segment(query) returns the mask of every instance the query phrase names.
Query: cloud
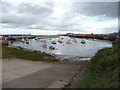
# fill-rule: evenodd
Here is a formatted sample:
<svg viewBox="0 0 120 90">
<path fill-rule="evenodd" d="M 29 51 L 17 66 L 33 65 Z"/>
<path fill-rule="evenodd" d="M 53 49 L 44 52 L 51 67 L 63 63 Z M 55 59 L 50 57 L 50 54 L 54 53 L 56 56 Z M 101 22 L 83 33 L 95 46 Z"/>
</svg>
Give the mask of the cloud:
<svg viewBox="0 0 120 90">
<path fill-rule="evenodd" d="M 29 25 L 36 24 L 41 24 L 39 23 L 44 24 L 46 23 L 47 24 L 50 18 L 53 11 L 51 7 L 50 8 L 51 3 L 47 3 L 43 5 L 40 5 L 42 6 L 26 3 L 22 3 L 20 4 L 19 5 L 19 6 L 13 8 L 9 8 L 9 6 L 7 7 L 6 5 L 6 11 L 10 11 L 8 12 L 4 12 L 4 10 L 3 8 L 2 16 L 2 20 L 0 20 L 2 24 L 6 23 L 11 25 L 12 24 L 13 26 L 22 27 L 28 27 Z M 4 4 L 2 7 L 4 8 L 5 7 Z"/>
<path fill-rule="evenodd" d="M 2 20 L 0 20 L 1 25 L 3 28 L 12 28 L 17 30 L 19 28 L 27 30 L 37 30 L 56 31 L 60 30 L 61 31 L 69 31 L 74 32 L 87 33 L 91 32 L 96 33 L 107 33 L 108 30 L 110 30 L 110 32 L 116 31 L 117 25 L 118 11 L 117 9 L 118 7 L 116 2 L 74 2 L 57 2 L 59 1 L 51 2 L 36 2 L 38 3 L 30 2 L 24 2 L 24 0 L 21 2 L 17 3 L 17 0 L 15 5 L 9 1 L 9 2 L 6 1 L 2 2 L 3 4 L 2 6 L 0 5 L 2 8 L 2 14 L 0 14 L 1 17 L 2 15 Z M 29 0 L 31 1 L 33 0 Z"/>
<path fill-rule="evenodd" d="M 13 8 L 11 4 L 7 2 L 3 1 L 5 2 L 1 1 L 0 4 L 0 9 L 2 12 L 3 13 L 9 13 L 10 9 L 12 9 Z"/>
<path fill-rule="evenodd" d="M 47 15 L 53 12 L 52 8 L 48 5 L 50 4 L 48 4 L 45 6 L 40 5 L 36 5 L 28 3 L 21 3 L 19 6 L 19 13 L 25 13 L 32 14 L 36 14 L 45 15 L 46 14 Z"/>
<path fill-rule="evenodd" d="M 116 17 L 117 19 L 118 15 L 118 2 L 88 2 L 84 3 L 78 2 L 74 2 L 73 5 L 74 9 L 72 10 L 77 12 L 75 13 L 80 13 L 84 14 L 88 16 L 98 16 L 113 17 L 113 18 Z"/>
</svg>

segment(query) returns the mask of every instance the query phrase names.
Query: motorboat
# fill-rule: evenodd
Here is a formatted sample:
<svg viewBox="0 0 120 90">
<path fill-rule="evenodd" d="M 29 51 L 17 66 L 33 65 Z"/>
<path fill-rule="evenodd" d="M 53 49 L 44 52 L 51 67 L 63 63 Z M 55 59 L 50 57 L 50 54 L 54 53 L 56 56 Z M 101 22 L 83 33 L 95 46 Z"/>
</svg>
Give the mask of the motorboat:
<svg viewBox="0 0 120 90">
<path fill-rule="evenodd" d="M 29 44 L 29 41 L 26 41 L 26 44 Z"/>
<path fill-rule="evenodd" d="M 52 44 L 56 44 L 56 41 L 52 41 Z"/>
<path fill-rule="evenodd" d="M 53 50 L 57 49 L 55 47 L 51 46 L 50 45 L 49 49 Z"/>
<path fill-rule="evenodd" d="M 29 39 L 27 37 L 24 41 L 27 43 L 25 44 L 29 44 Z"/>
<path fill-rule="evenodd" d="M 60 43 L 62 43 L 62 41 L 60 40 L 57 41 Z"/>
<path fill-rule="evenodd" d="M 65 39 L 63 37 L 60 39 Z"/>
<path fill-rule="evenodd" d="M 42 37 L 38 37 L 38 39 L 45 39 Z"/>
<path fill-rule="evenodd" d="M 47 44 L 43 44 L 42 46 L 43 48 L 47 48 Z"/>
<path fill-rule="evenodd" d="M 46 42 L 46 40 L 39 40 L 42 42 Z"/>
<path fill-rule="evenodd" d="M 81 43 L 84 44 L 85 44 L 85 40 L 82 40 Z"/>
<path fill-rule="evenodd" d="M 65 42 L 68 44 L 71 44 L 71 42 L 69 41 Z"/>
<path fill-rule="evenodd" d="M 37 36 L 35 39 L 36 40 L 38 40 Z"/>
<path fill-rule="evenodd" d="M 22 37 L 21 42 L 25 43 L 25 38 L 24 40 Z"/>
<path fill-rule="evenodd" d="M 30 39 L 26 38 L 25 41 L 28 41 Z"/>
<path fill-rule="evenodd" d="M 92 39 L 94 41 L 98 39 Z"/>
</svg>

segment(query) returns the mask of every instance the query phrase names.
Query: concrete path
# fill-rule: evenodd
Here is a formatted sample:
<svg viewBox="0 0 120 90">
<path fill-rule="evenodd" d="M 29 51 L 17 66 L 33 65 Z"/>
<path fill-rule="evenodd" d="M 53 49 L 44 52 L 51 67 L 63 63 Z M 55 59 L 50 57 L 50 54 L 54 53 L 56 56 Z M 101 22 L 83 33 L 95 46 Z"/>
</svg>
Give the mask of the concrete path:
<svg viewBox="0 0 120 90">
<path fill-rule="evenodd" d="M 72 77 L 76 74 L 79 69 L 80 66 L 79 63 L 62 63 L 64 62 L 58 63 L 50 63 L 36 62 L 25 60 L 18 59 L 14 59 L 8 60 L 9 59 L 4 59 L 3 62 L 3 67 L 2 65 L 3 71 L 3 88 L 61 88 L 70 81 Z"/>
</svg>

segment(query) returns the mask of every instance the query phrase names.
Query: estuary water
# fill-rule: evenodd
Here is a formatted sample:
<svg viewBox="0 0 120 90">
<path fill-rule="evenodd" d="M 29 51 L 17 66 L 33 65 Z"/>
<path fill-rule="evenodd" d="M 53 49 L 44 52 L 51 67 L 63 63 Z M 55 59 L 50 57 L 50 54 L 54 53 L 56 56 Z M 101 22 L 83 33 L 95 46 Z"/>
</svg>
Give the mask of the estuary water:
<svg viewBox="0 0 120 90">
<path fill-rule="evenodd" d="M 29 44 L 24 43 L 20 41 L 16 41 L 11 43 L 12 42 L 9 42 L 9 46 L 11 47 L 15 47 L 17 46 L 30 50 L 35 50 L 51 54 L 54 54 L 60 56 L 75 57 L 79 56 L 80 57 L 84 60 L 83 58 L 90 58 L 94 56 L 98 50 L 103 49 L 101 48 L 112 47 L 112 43 L 111 41 L 103 40 L 93 39 L 73 38 L 65 36 L 61 36 L 57 38 L 46 38 L 37 40 L 33 39 L 29 39 L 28 42 L 29 40 Z M 54 47 L 58 49 L 54 50 L 49 49 L 49 46 L 53 46 Z M 85 44 L 80 43 L 82 42 L 80 41 L 85 40 Z M 52 44 L 52 41 L 56 41 L 56 44 Z M 46 44 L 47 46 L 47 48 L 46 48 L 41 45 L 43 45 Z M 61 40 L 62 42 L 63 43 L 59 43 L 58 40 Z M 66 42 L 70 42 L 72 44 L 67 44 Z M 44 42 L 45 41 L 47 42 Z"/>
</svg>

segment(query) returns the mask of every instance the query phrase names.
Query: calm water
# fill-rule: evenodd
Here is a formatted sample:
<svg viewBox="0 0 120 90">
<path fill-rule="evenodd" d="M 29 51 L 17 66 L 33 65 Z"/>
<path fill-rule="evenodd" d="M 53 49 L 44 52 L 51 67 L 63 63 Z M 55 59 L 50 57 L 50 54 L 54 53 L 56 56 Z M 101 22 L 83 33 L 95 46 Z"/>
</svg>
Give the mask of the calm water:
<svg viewBox="0 0 120 90">
<path fill-rule="evenodd" d="M 24 48 L 32 50 L 36 50 L 48 53 L 50 53 L 58 55 L 76 56 L 83 57 L 90 57 L 94 56 L 96 52 L 100 49 L 107 47 L 112 47 L 112 43 L 111 41 L 103 40 L 99 40 L 95 39 L 97 40 L 89 39 L 84 39 L 86 43 L 84 44 L 81 43 L 82 39 L 78 38 L 76 38 L 77 42 L 78 43 L 74 42 L 73 43 L 73 39 L 69 37 L 63 36 L 61 36 L 60 38 L 51 38 L 51 41 L 50 38 L 45 38 L 46 42 L 47 46 L 49 47 L 51 45 L 59 49 L 57 50 L 50 50 L 49 48 L 45 48 L 41 46 L 45 43 L 45 42 L 42 42 L 43 39 L 39 40 L 31 39 L 29 39 L 29 44 L 23 43 L 20 41 L 16 41 L 12 43 L 9 42 L 9 46 L 20 46 Z M 64 39 L 60 39 L 65 43 L 61 43 L 57 42 L 57 44 L 54 44 L 50 43 L 54 40 L 56 40 L 56 41 L 61 38 L 61 37 L 65 38 Z M 70 39 L 71 44 L 66 44 L 67 40 L 68 42 Z"/>
</svg>

